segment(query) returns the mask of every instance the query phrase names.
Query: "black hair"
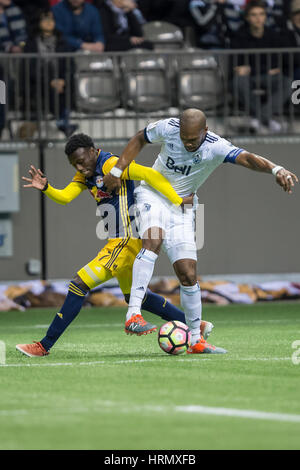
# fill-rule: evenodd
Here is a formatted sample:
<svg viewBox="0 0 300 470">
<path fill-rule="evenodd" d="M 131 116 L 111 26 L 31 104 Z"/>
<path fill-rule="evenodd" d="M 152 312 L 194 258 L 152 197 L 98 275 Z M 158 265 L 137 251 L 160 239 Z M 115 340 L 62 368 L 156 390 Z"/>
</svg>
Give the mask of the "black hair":
<svg viewBox="0 0 300 470">
<path fill-rule="evenodd" d="M 51 14 L 55 23 L 55 19 L 52 10 L 48 7 L 44 7 L 46 8 L 41 8 L 35 9 L 32 11 L 30 24 L 28 27 L 28 32 L 29 36 L 33 38 L 39 35 L 40 35 L 41 31 L 40 26 L 40 21 Z M 55 27 L 53 31 L 53 34 L 59 39 L 61 39 L 62 35 L 62 33 Z"/>
<path fill-rule="evenodd" d="M 70 137 L 65 146 L 65 152 L 68 157 L 79 148 L 91 148 L 91 147 L 95 148 L 92 138 L 85 134 L 81 133 L 77 134 L 75 134 Z"/>
<path fill-rule="evenodd" d="M 247 17 L 250 12 L 253 8 L 261 8 L 265 10 L 266 12 L 267 7 L 266 2 L 262 0 L 251 0 L 246 6 L 244 12 L 244 17 Z"/>
</svg>

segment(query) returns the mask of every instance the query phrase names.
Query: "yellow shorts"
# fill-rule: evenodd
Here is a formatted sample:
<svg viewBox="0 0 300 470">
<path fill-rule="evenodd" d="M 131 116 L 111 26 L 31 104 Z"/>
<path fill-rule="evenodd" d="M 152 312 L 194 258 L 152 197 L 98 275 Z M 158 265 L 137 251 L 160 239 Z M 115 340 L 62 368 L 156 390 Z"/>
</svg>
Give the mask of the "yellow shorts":
<svg viewBox="0 0 300 470">
<path fill-rule="evenodd" d="M 113 277 L 117 278 L 118 281 L 123 294 L 129 294 L 130 292 L 132 280 L 132 269 L 136 256 L 142 248 L 142 240 L 128 237 L 129 238 L 123 238 L 109 239 L 109 241 L 93 260 L 83 267 L 77 273 L 84 283 L 91 289 L 107 281 Z"/>
</svg>

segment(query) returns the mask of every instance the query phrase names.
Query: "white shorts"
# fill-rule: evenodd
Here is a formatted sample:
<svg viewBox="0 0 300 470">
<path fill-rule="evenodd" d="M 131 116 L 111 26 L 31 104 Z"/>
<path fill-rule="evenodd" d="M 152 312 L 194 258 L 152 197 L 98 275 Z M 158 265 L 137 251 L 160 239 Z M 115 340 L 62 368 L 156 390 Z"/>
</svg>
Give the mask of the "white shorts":
<svg viewBox="0 0 300 470">
<path fill-rule="evenodd" d="M 195 212 L 193 208 L 187 209 L 183 212 L 182 208 L 175 206 L 165 198 L 157 193 L 143 186 L 139 186 L 135 191 L 137 218 L 136 216 L 138 231 L 141 238 L 149 228 L 156 227 L 162 228 L 164 232 L 163 247 L 172 264 L 180 259 L 190 259 L 197 260 L 195 236 Z M 155 236 L 155 232 L 152 231 L 151 236 Z"/>
</svg>

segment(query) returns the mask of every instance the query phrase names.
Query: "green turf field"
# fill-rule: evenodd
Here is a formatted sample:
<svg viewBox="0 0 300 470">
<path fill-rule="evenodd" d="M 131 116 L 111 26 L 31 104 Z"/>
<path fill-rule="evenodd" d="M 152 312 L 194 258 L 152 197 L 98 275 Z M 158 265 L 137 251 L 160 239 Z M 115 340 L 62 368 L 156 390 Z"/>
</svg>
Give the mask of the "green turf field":
<svg viewBox="0 0 300 470">
<path fill-rule="evenodd" d="M 0 368 L 0 449 L 7 449 L 216 449 L 300 449 L 300 366 L 292 363 L 293 342 L 300 339 L 300 303 L 277 302 L 250 306 L 235 305 L 226 307 L 204 306 L 204 318 L 214 322 L 215 328 L 210 338 L 210 342 L 228 349 L 228 355 L 170 356 L 159 349 L 156 334 L 140 337 L 127 336 L 123 331 L 125 309 L 84 309 L 47 357 L 37 358 L 25 357 L 15 350 L 15 344 L 41 339 L 54 314 L 52 309 L 0 313 L 0 340 L 6 344 L 6 365 Z M 160 326 L 163 322 L 159 318 L 146 313 L 144 317 Z"/>
</svg>

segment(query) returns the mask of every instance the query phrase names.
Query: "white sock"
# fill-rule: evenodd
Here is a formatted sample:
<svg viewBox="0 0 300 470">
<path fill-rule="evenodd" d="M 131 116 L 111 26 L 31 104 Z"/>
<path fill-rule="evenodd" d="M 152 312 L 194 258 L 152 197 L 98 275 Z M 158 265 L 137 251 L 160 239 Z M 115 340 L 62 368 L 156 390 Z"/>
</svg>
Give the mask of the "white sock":
<svg viewBox="0 0 300 470">
<path fill-rule="evenodd" d="M 191 331 L 192 337 L 191 342 L 193 346 L 199 339 L 201 335 L 200 330 L 202 310 L 201 293 L 200 287 L 198 282 L 193 286 L 180 286 L 180 293 L 181 305 L 185 313 L 186 321 L 188 326 Z"/>
<path fill-rule="evenodd" d="M 130 297 L 129 306 L 126 317 L 126 320 L 129 320 L 132 316 L 137 314 L 141 314 L 141 306 L 149 284 L 153 274 L 156 259 L 159 256 L 150 250 L 142 249 L 138 254 L 133 265 L 132 278 L 132 284 Z"/>
</svg>

